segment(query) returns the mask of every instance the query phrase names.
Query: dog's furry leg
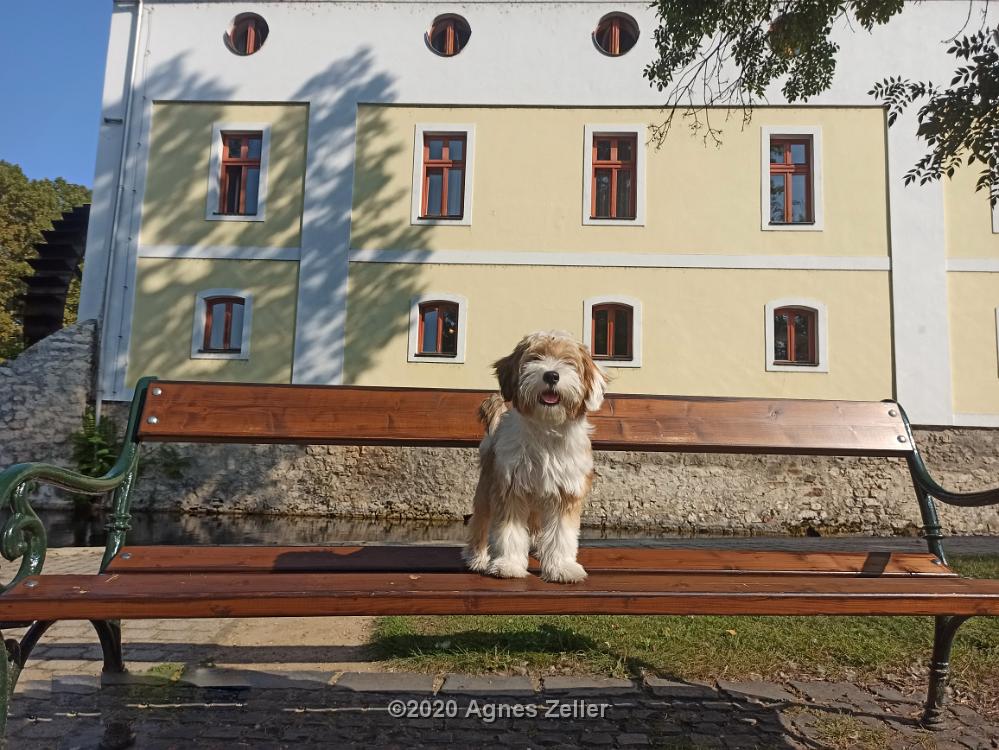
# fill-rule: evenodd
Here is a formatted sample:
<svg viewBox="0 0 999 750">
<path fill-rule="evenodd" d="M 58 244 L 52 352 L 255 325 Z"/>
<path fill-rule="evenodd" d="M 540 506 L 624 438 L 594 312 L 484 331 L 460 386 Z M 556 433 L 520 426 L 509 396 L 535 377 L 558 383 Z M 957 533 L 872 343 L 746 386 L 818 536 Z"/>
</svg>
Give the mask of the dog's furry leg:
<svg viewBox="0 0 999 750">
<path fill-rule="evenodd" d="M 493 508 L 494 520 L 490 541 L 492 559 L 488 571 L 492 575 L 503 578 L 527 578 L 530 546 L 530 537 L 528 529 L 529 508 L 524 498 L 509 493 L 499 499 Z"/>
<path fill-rule="evenodd" d="M 489 549 L 489 531 L 492 518 L 492 510 L 490 498 L 491 480 L 491 470 L 486 470 L 486 460 L 483 458 L 483 467 L 476 490 L 473 502 L 473 513 L 468 525 L 468 531 L 467 542 L 463 550 L 462 556 L 469 569 L 473 571 L 483 573 L 487 571 L 490 562 Z"/>
<path fill-rule="evenodd" d="M 541 527 L 536 546 L 538 557 L 541 564 L 541 577 L 548 582 L 569 583 L 583 581 L 587 576 L 585 569 L 577 562 L 578 542 L 582 504 L 582 498 L 564 497 L 545 504 Z"/>
</svg>

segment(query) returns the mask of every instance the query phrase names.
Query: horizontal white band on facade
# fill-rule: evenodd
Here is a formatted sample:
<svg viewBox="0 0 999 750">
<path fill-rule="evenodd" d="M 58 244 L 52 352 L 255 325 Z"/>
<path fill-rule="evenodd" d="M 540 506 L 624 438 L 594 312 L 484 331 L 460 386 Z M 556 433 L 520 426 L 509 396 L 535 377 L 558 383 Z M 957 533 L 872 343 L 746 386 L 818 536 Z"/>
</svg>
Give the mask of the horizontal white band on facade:
<svg viewBox="0 0 999 750">
<path fill-rule="evenodd" d="M 973 259 L 948 259 L 946 267 L 949 272 L 976 272 L 999 273 L 999 259 L 987 258 L 975 258 Z"/>
<path fill-rule="evenodd" d="M 768 255 L 659 254 L 606 252 L 463 251 L 430 250 L 366 250 L 352 249 L 349 254 L 349 261 L 363 263 L 438 264 L 453 265 L 519 265 L 609 267 L 749 269 L 871 271 L 888 271 L 891 267 L 890 258 L 878 256 L 812 256 Z"/>
<path fill-rule="evenodd" d="M 296 261 L 300 259 L 300 248 L 261 247 L 227 246 L 173 245 L 140 245 L 138 249 L 138 257 L 143 258 L 207 259 L 264 260 Z"/>
<path fill-rule="evenodd" d="M 965 427 L 974 427 L 999 428 L 999 414 L 981 414 L 955 413 L 953 420 L 954 426 Z"/>
</svg>

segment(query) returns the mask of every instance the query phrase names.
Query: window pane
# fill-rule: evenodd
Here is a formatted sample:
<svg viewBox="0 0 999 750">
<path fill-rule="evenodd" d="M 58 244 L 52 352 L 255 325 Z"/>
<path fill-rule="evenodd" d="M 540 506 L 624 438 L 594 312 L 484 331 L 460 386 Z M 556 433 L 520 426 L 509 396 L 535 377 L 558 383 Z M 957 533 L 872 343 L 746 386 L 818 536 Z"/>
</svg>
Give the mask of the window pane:
<svg viewBox="0 0 999 750">
<path fill-rule="evenodd" d="M 454 34 L 456 45 L 455 53 L 461 51 L 467 44 L 470 37 L 470 29 L 465 23 L 456 23 L 452 22 L 454 29 Z"/>
<path fill-rule="evenodd" d="M 603 218 L 611 218 L 611 170 L 607 169 L 597 169 L 595 177 L 596 186 L 595 210 L 594 217 Z"/>
<path fill-rule="evenodd" d="M 611 156 L 611 140 L 597 140 L 597 160 L 610 160 Z"/>
<path fill-rule="evenodd" d="M 242 338 L 244 310 L 244 305 L 240 303 L 233 303 L 232 308 L 231 322 L 230 345 L 230 349 L 242 350 Z"/>
<path fill-rule="evenodd" d="M 242 173 L 242 167 L 236 166 L 231 166 L 226 168 L 226 192 L 222 209 L 225 214 L 239 214 L 239 201 L 241 189 Z"/>
<path fill-rule="evenodd" d="M 440 312 L 442 318 L 441 353 L 453 354 L 457 354 L 458 316 L 456 307 L 451 306 L 449 307 L 443 307 Z"/>
<path fill-rule="evenodd" d="M 441 170 L 429 170 L 427 177 L 427 216 L 441 216 L 443 178 L 443 174 Z"/>
<path fill-rule="evenodd" d="M 449 158 L 454 161 L 462 161 L 464 158 L 464 142 L 461 140 L 450 140 L 448 148 L 449 152 Z"/>
<path fill-rule="evenodd" d="M 253 159 L 260 159 L 262 150 L 262 140 L 259 138 L 250 138 L 248 141 L 248 158 Z"/>
<path fill-rule="evenodd" d="M 225 317 L 226 305 L 224 302 L 216 303 L 210 305 L 211 319 L 211 324 L 208 345 L 208 349 L 222 349 L 224 341 Z"/>
<path fill-rule="evenodd" d="M 457 217 L 462 215 L 463 170 L 451 168 L 448 173 L 448 184 L 447 215 Z"/>
<path fill-rule="evenodd" d="M 594 312 L 593 317 L 594 321 L 593 344 L 592 354 L 606 356 L 609 354 L 608 347 L 608 311 L 605 309 Z"/>
<path fill-rule="evenodd" d="M 770 148 L 770 163 L 775 164 L 780 164 L 784 163 L 784 143 L 776 143 L 772 142 Z"/>
<path fill-rule="evenodd" d="M 241 138 L 228 138 L 226 144 L 227 154 L 227 158 L 241 158 L 242 140 Z"/>
<path fill-rule="evenodd" d="M 633 144 L 627 140 L 622 140 L 618 142 L 618 161 L 628 162 L 633 160 Z"/>
<path fill-rule="evenodd" d="M 788 361 L 789 357 L 788 348 L 788 332 L 787 328 L 788 322 L 786 314 L 776 312 L 774 319 L 774 361 Z"/>
<path fill-rule="evenodd" d="M 633 185 L 632 173 L 631 170 L 618 170 L 616 218 L 629 218 L 633 217 L 632 205 Z"/>
<path fill-rule="evenodd" d="M 613 352 L 615 356 L 625 357 L 629 355 L 631 350 L 631 312 L 626 310 L 618 310 L 615 315 L 614 337 L 613 344 Z"/>
<path fill-rule="evenodd" d="M 809 221 L 807 206 L 807 175 L 796 174 L 792 175 L 791 212 L 791 222 L 805 222 Z"/>
<path fill-rule="evenodd" d="M 428 141 L 428 155 L 431 160 L 439 160 L 443 158 L 444 140 L 441 138 L 433 138 Z"/>
<path fill-rule="evenodd" d="M 437 338 L 438 322 L 438 311 L 436 307 L 429 307 L 424 309 L 423 314 L 423 339 L 421 352 L 438 353 L 438 342 Z"/>
<path fill-rule="evenodd" d="M 785 175 L 771 175 L 770 179 L 771 184 L 770 223 L 785 223 Z"/>
<path fill-rule="evenodd" d="M 810 349 L 810 327 L 809 323 L 810 315 L 806 313 L 800 313 L 794 316 L 795 343 L 794 360 L 796 362 L 807 363 L 811 362 Z"/>
<path fill-rule="evenodd" d="M 807 150 L 805 144 L 801 143 L 792 143 L 790 147 L 791 153 L 791 159 L 793 164 L 807 164 L 807 158 L 806 154 Z"/>
<path fill-rule="evenodd" d="M 637 41 L 636 29 L 632 28 L 630 24 L 626 23 L 620 23 L 619 49 L 619 53 L 622 54 L 634 47 Z"/>
<path fill-rule="evenodd" d="M 259 177 L 260 172 L 259 168 L 248 168 L 245 170 L 246 180 L 245 209 L 244 213 L 248 215 L 253 215 L 257 214 L 258 206 Z"/>
</svg>

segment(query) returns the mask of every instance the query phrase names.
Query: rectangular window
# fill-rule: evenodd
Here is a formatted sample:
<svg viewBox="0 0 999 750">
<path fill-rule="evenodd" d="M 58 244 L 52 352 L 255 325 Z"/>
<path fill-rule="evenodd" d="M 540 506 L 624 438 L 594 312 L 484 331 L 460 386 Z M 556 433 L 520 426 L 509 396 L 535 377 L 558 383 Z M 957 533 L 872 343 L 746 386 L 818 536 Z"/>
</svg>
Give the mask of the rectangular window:
<svg viewBox="0 0 999 750">
<path fill-rule="evenodd" d="M 611 219 L 634 220 L 636 216 L 636 202 L 637 189 L 636 166 L 637 139 L 635 135 L 617 136 L 594 135 L 592 144 L 591 219 Z"/>
<path fill-rule="evenodd" d="M 258 207 L 263 136 L 261 132 L 234 132 L 222 131 L 221 171 L 219 185 L 220 204 L 218 211 L 221 215 L 244 216 L 256 215 Z"/>
<path fill-rule="evenodd" d="M 596 359 L 615 359 L 628 360 L 632 358 L 633 323 L 633 310 L 630 306 L 613 304 L 595 305 L 592 310 L 591 354 Z"/>
<path fill-rule="evenodd" d="M 201 352 L 222 353 L 239 353 L 242 349 L 243 324 L 245 299 L 238 297 L 210 297 L 205 299 L 205 325 Z"/>
<path fill-rule="evenodd" d="M 769 153 L 770 195 L 770 225 L 813 223 L 812 150 L 811 138 L 785 138 L 771 137 Z"/>
<path fill-rule="evenodd" d="M 816 357 L 816 312 L 810 309 L 785 307 L 774 310 L 774 345 L 773 358 L 774 364 L 785 365 L 815 365 L 819 363 Z"/>
<path fill-rule="evenodd" d="M 458 348 L 458 305 L 454 303 L 434 301 L 421 304 L 419 308 L 419 340 L 416 355 L 423 356 L 457 357 Z"/>
<path fill-rule="evenodd" d="M 424 134 L 423 150 L 422 203 L 420 218 L 439 219 L 461 219 L 464 214 L 466 139 L 465 133 Z"/>
</svg>

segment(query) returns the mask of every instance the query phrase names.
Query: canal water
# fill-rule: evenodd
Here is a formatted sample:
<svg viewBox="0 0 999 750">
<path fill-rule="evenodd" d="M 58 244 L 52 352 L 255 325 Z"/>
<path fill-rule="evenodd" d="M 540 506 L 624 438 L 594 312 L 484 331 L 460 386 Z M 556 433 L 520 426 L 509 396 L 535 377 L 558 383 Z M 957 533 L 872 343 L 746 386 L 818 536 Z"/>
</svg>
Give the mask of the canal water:
<svg viewBox="0 0 999 750">
<path fill-rule="evenodd" d="M 167 513 L 135 512 L 127 538 L 128 545 L 215 545 L 234 544 L 319 545 L 354 543 L 409 544 L 432 543 L 461 543 L 466 531 L 462 522 L 435 523 L 423 521 L 353 519 L 326 517 L 246 515 L 194 515 Z M 717 536 L 706 534 L 691 536 L 658 533 L 654 530 L 583 527 L 581 534 L 584 545 L 609 545 L 671 547 L 716 547 L 720 544 L 733 548 L 762 549 L 866 551 L 890 550 L 926 551 L 925 541 L 915 537 L 836 536 L 819 538 L 759 536 Z M 98 517 L 76 517 L 72 511 L 41 510 L 38 514 L 45 525 L 50 547 L 102 546 L 106 543 L 105 519 Z M 954 538 L 946 540 L 945 545 L 952 554 L 999 555 L 999 536 Z"/>
</svg>

